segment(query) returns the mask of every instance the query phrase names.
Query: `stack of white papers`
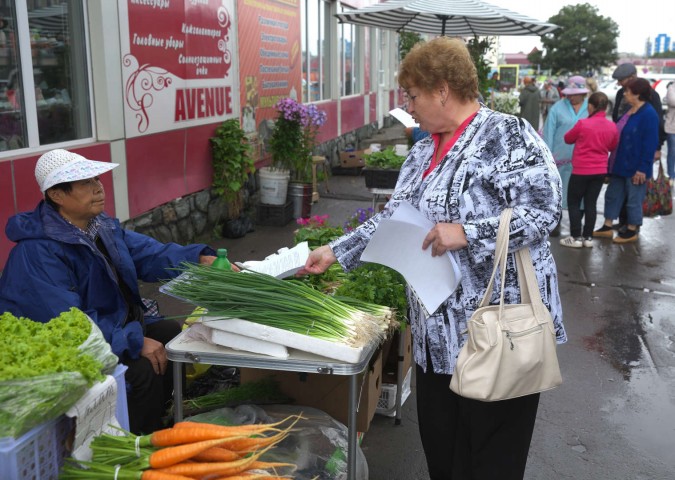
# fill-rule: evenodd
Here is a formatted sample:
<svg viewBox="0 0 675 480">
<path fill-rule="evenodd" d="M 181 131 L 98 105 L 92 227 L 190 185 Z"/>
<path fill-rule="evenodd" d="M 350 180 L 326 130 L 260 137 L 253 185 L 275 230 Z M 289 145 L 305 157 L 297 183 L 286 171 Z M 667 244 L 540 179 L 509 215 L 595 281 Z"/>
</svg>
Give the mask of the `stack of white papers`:
<svg viewBox="0 0 675 480">
<path fill-rule="evenodd" d="M 461 279 L 459 267 L 451 252 L 437 257 L 432 256 L 431 247 L 422 251 L 422 245 L 425 237 L 434 226 L 433 222 L 429 220 L 408 202 L 401 202 L 397 209 L 390 218 L 381 220 L 375 232 L 361 256 L 361 261 L 383 264 L 399 272 L 414 291 L 428 314 L 433 314 L 457 287 Z"/>
</svg>

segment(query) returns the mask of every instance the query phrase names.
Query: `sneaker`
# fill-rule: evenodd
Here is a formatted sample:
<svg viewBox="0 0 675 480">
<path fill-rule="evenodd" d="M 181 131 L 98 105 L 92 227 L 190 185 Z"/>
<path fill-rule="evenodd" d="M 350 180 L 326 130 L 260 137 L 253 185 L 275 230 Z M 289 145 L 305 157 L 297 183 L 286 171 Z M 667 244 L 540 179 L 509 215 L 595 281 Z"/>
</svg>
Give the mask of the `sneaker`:
<svg viewBox="0 0 675 480">
<path fill-rule="evenodd" d="M 613 238 L 613 228 L 605 225 L 602 226 L 602 227 L 598 229 L 593 232 L 593 237 L 600 238 Z"/>
<path fill-rule="evenodd" d="M 576 239 L 570 236 L 559 240 L 560 241 L 560 245 L 567 247 L 576 248 L 582 248 L 583 246 L 583 242 L 582 238 L 576 238 Z"/>
<path fill-rule="evenodd" d="M 616 223 L 612 225 L 612 229 L 619 231 L 627 229 L 626 228 L 626 224 L 622 223 Z"/>
<path fill-rule="evenodd" d="M 621 233 L 614 238 L 612 242 L 620 244 L 634 242 L 638 240 L 638 232 L 630 229 L 626 229 L 626 231 Z"/>
<path fill-rule="evenodd" d="M 593 246 L 593 241 L 591 237 L 585 237 L 587 238 L 583 238 L 582 243 L 583 243 L 583 247 L 590 248 L 594 247 Z"/>
</svg>

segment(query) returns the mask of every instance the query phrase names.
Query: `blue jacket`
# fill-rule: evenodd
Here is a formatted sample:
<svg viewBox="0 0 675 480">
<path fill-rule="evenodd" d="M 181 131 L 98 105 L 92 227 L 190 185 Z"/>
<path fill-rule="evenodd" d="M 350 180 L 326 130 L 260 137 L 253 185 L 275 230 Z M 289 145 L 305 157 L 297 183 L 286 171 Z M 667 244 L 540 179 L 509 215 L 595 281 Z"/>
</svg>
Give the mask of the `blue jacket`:
<svg viewBox="0 0 675 480">
<path fill-rule="evenodd" d="M 611 174 L 626 178 L 631 177 L 638 171 L 645 173 L 648 179 L 652 174 L 654 158 L 654 153 L 657 149 L 659 144 L 659 118 L 651 104 L 645 103 L 638 111 L 630 116 L 621 133 Z"/>
<path fill-rule="evenodd" d="M 122 359 L 125 354 L 134 359 L 138 358 L 143 344 L 143 325 L 136 320 L 125 325 L 127 308 L 115 274 L 102 254 L 89 239 L 66 222 L 51 206 L 41 201 L 34 211 L 19 214 L 10 218 L 6 227 L 6 236 L 16 244 L 12 250 L 0 280 L 0 312 L 8 311 L 17 316 L 23 316 L 36 321 L 45 322 L 74 306 L 86 312 L 101 329 L 113 352 Z M 164 244 L 144 235 L 121 228 L 120 222 L 103 213 L 98 217 L 101 222 L 99 234 L 119 275 L 129 287 L 136 302 L 142 306 L 137 279 L 153 282 L 174 277 L 178 272 L 166 269 L 185 261 L 197 262 L 202 251 L 209 248 L 202 244 L 183 246 L 174 243 Z M 162 317 L 146 317 L 146 323 L 150 323 Z"/>
</svg>

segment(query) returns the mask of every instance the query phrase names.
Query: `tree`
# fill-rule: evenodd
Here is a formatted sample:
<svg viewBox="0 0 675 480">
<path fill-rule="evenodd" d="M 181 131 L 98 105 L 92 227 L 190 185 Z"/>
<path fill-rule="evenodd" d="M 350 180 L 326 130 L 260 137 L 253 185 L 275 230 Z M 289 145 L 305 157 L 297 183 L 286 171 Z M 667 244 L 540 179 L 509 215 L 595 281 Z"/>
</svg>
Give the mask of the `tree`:
<svg viewBox="0 0 675 480">
<path fill-rule="evenodd" d="M 492 39 L 488 37 L 481 39 L 475 36 L 468 40 L 466 44 L 476 68 L 478 77 L 479 87 L 479 91 L 484 98 L 488 98 L 488 89 L 490 85 L 489 75 L 491 68 L 489 62 L 486 60 L 485 55 L 492 47 Z"/>
<path fill-rule="evenodd" d="M 616 40 L 619 35 L 619 28 L 617 23 L 610 18 L 599 15 L 597 8 L 587 3 L 574 5 L 568 5 L 564 7 L 555 15 L 549 18 L 548 22 L 558 25 L 560 28 L 541 37 L 542 43 L 546 52 L 541 61 L 542 68 L 549 68 L 556 73 L 577 73 L 587 75 L 603 67 L 613 65 L 618 57 Z"/>
<path fill-rule="evenodd" d="M 412 48 L 415 44 L 424 41 L 419 33 L 415 32 L 402 31 L 399 35 L 399 59 L 402 60 Z"/>
</svg>

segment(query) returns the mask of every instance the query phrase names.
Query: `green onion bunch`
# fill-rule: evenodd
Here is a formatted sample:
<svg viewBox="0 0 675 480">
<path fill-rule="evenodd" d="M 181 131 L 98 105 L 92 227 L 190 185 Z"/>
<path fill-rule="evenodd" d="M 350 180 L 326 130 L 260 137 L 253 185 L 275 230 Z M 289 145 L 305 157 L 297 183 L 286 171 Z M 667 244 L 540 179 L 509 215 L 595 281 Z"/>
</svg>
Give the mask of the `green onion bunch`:
<svg viewBox="0 0 675 480">
<path fill-rule="evenodd" d="M 198 264 L 183 263 L 179 269 L 184 273 L 166 285 L 166 293 L 208 310 L 208 316 L 216 318 L 237 318 L 358 348 L 374 341 L 379 342 L 384 338 L 393 316 L 392 311 L 388 308 L 353 302 L 349 304 L 318 291 L 297 280 L 281 280 L 265 274 L 249 271 L 240 273 L 227 270 L 221 270 Z"/>
</svg>

